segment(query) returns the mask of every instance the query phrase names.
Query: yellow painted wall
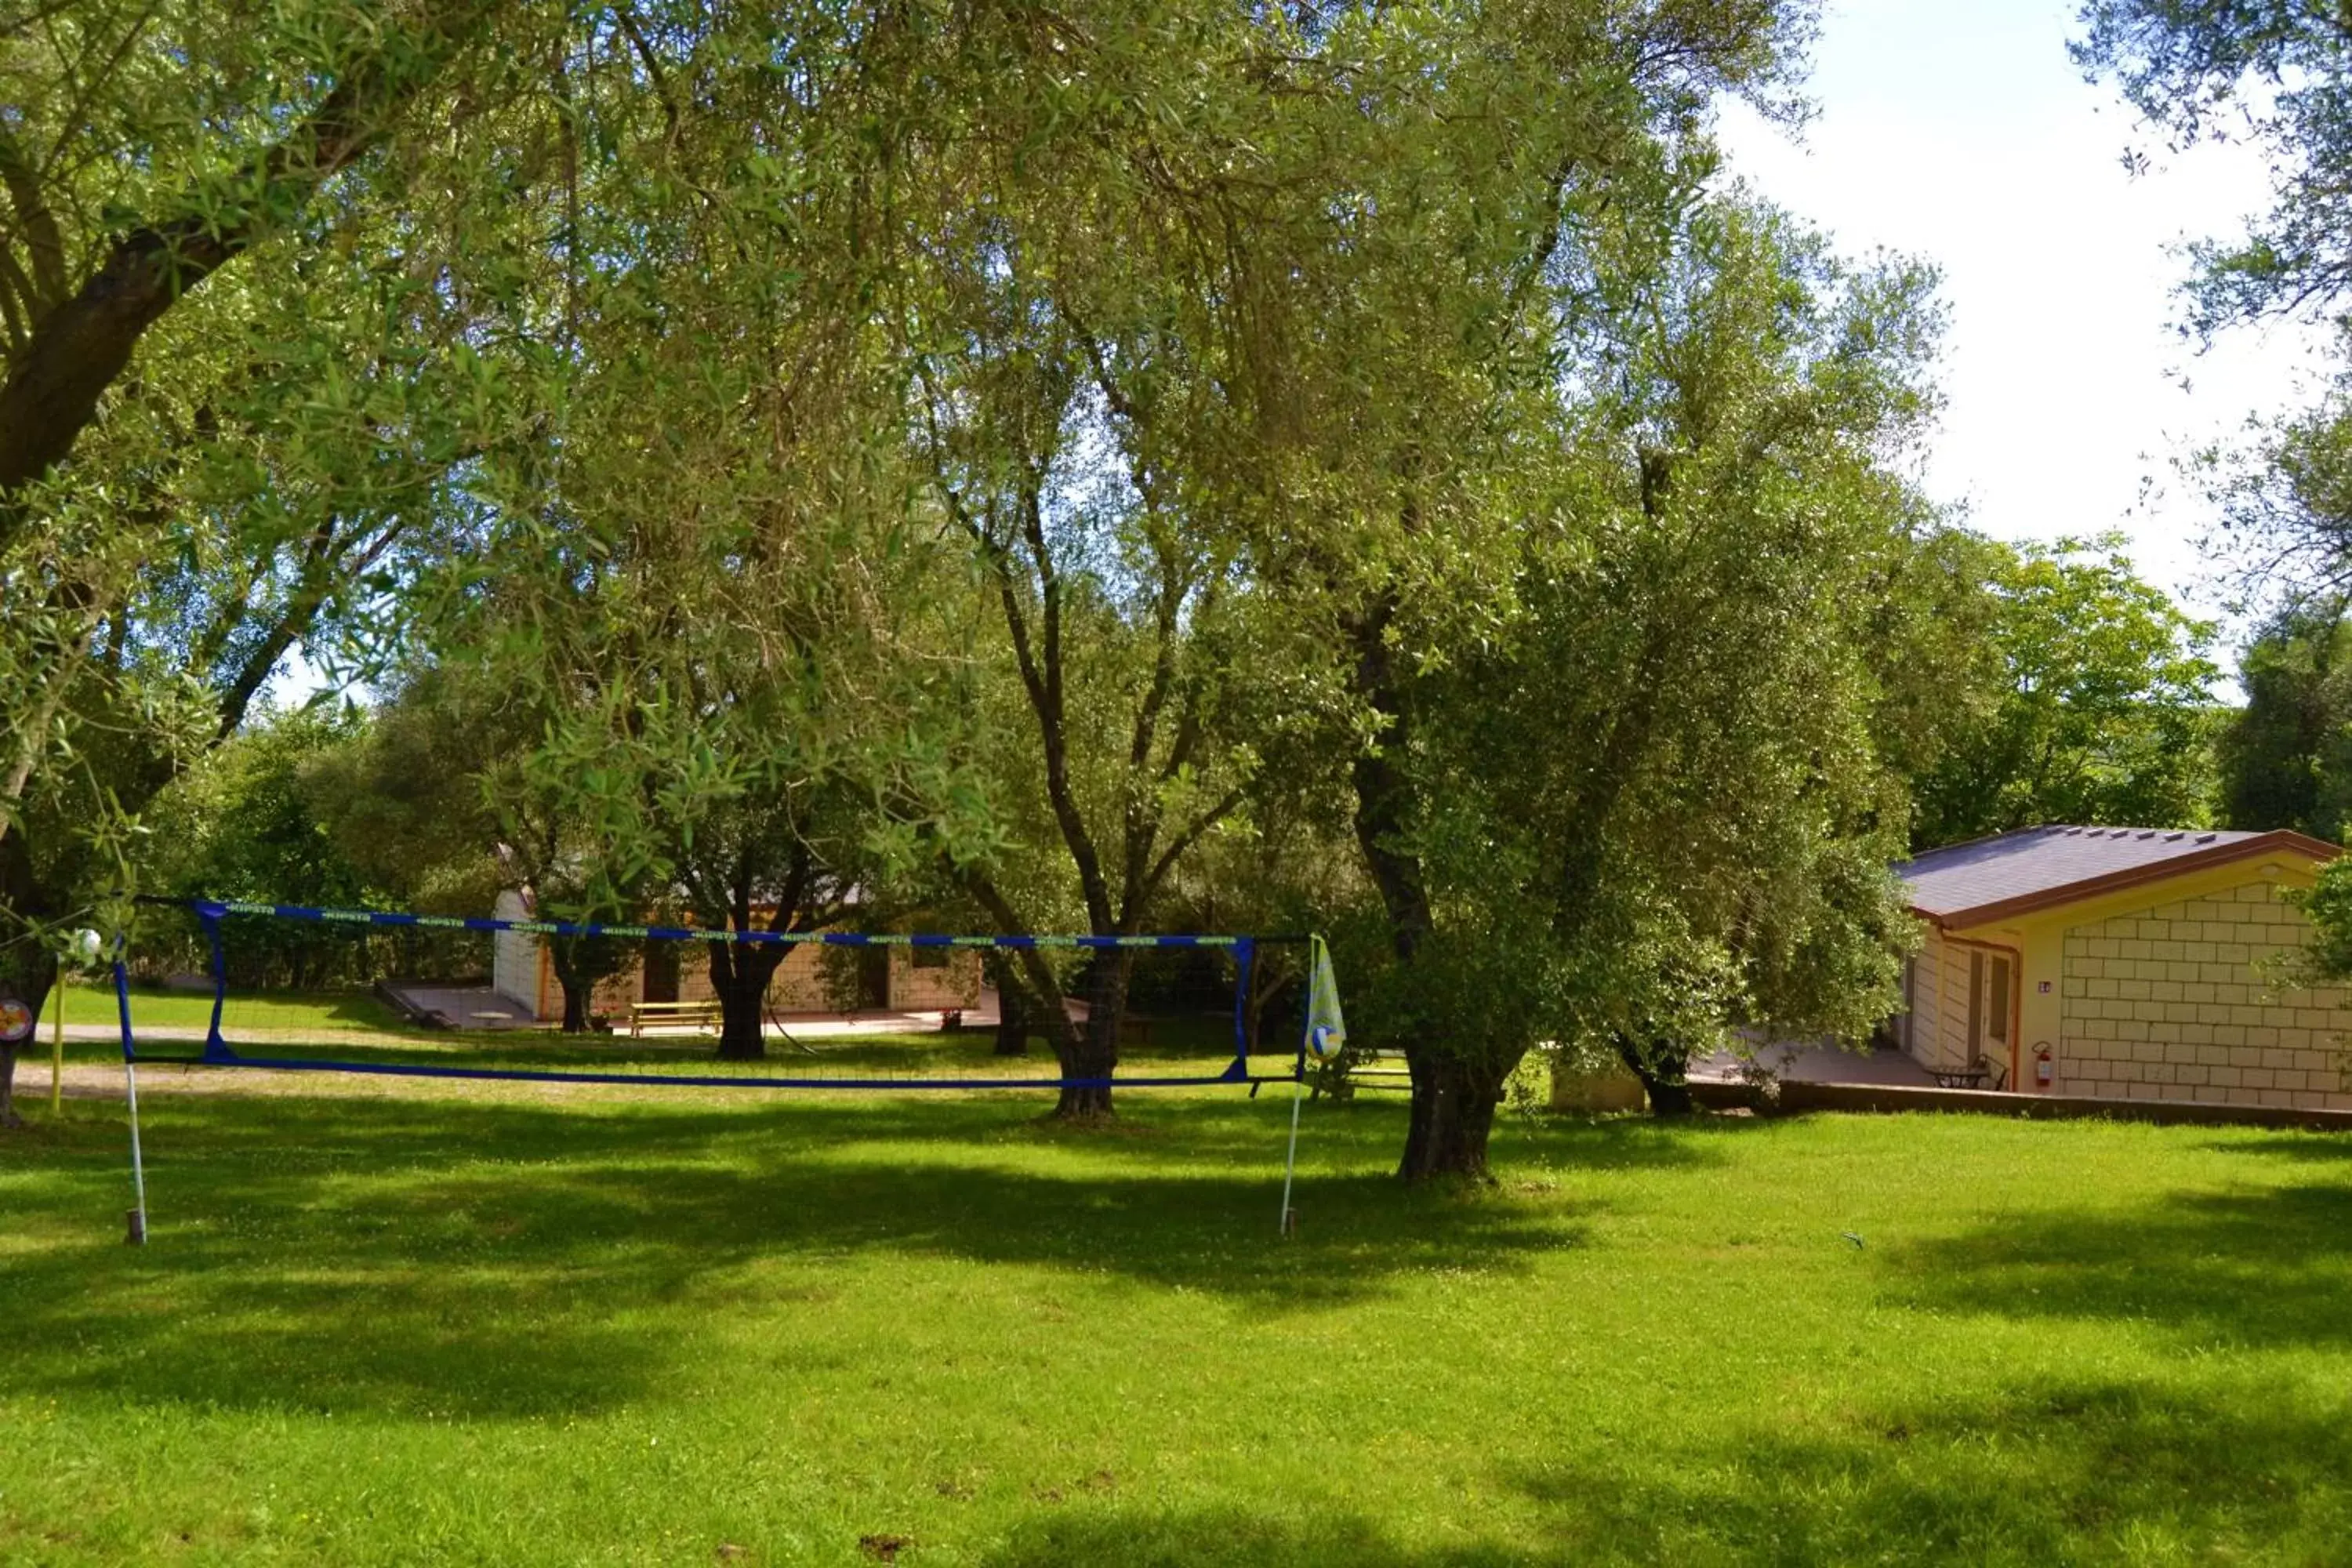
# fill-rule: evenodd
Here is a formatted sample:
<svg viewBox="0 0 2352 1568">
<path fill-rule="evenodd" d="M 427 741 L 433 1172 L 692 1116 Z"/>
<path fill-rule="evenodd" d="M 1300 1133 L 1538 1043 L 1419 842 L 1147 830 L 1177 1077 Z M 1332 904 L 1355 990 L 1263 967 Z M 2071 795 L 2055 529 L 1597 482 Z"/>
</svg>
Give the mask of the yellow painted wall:
<svg viewBox="0 0 2352 1568">
<path fill-rule="evenodd" d="M 2343 988 L 2281 993 L 2265 981 L 2263 961 L 2303 941 L 2305 918 L 2277 897 L 2283 889 L 2310 885 L 2314 863 L 2285 854 L 2269 862 L 2241 862 L 2038 912 L 2013 924 L 1931 934 L 1931 947 L 1961 938 L 2011 947 L 2021 954 L 2017 1089 L 2034 1090 L 2034 1048 L 2046 1043 L 2053 1055 L 2051 1091 L 2123 1099 L 2172 1099 L 2305 1108 L 2352 1109 L 2346 1044 L 2352 1041 L 2352 994 Z M 1959 994 L 1965 1006 L 1965 949 Z M 1931 1066 L 1941 1062 L 1914 1048 Z"/>
<path fill-rule="evenodd" d="M 1909 989 L 1911 1005 L 1897 1032 L 1906 1052 L 1935 1071 L 1955 1071 L 1967 1068 L 1970 1059 L 1969 1026 L 1971 987 L 1975 983 L 1974 959 L 2008 956 L 2011 963 L 2011 1019 L 2015 1016 L 2016 954 L 1990 952 L 1987 947 L 1951 939 L 1931 927 L 1925 931 L 1922 947 L 1911 961 Z M 1983 1047 L 1986 1062 L 1997 1070 L 1996 1081 L 2005 1085 L 2010 1063 L 2010 1043 L 1988 1032 Z"/>
<path fill-rule="evenodd" d="M 1934 1070 L 1958 1068 L 1967 1058 L 1968 991 L 1969 977 L 1969 952 L 1947 942 L 1931 929 L 1911 964 L 1911 1008 L 1904 1038 L 1908 1053 Z"/>
</svg>

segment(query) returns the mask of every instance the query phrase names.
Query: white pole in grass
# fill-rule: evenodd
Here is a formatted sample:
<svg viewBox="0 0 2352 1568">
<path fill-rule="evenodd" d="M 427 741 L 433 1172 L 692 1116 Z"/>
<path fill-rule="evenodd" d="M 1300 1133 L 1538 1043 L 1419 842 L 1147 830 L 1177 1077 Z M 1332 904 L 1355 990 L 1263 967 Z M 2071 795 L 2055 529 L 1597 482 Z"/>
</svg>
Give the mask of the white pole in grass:
<svg viewBox="0 0 2352 1568">
<path fill-rule="evenodd" d="M 1291 1204 L 1302 1100 L 1305 1095 L 1304 1065 L 1302 1061 L 1298 1076 L 1294 1078 L 1293 1110 L 1290 1126 L 1279 1229 L 1282 1236 L 1288 1237 L 1296 1235 L 1296 1215 Z"/>
<path fill-rule="evenodd" d="M 54 1012 L 52 1028 L 52 1076 L 50 1113 L 53 1121 L 61 1115 L 61 1080 L 64 1035 L 65 989 L 66 973 L 61 964 L 53 986 L 54 999 Z"/>
<path fill-rule="evenodd" d="M 117 933 L 113 973 L 117 995 L 130 1128 L 131 1163 L 134 1189 L 134 1207 L 128 1213 L 128 1245 L 144 1246 L 147 1235 L 142 1160 L 137 1107 L 135 1065 L 126 966 L 123 958 L 124 938 Z"/>
</svg>

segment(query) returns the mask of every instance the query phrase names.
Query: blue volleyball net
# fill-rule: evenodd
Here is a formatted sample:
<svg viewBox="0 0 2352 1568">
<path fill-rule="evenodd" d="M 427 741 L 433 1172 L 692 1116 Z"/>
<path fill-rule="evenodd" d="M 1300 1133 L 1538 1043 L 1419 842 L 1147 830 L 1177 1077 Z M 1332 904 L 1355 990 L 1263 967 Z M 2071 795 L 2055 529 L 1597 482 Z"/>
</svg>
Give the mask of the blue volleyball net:
<svg viewBox="0 0 2352 1568">
<path fill-rule="evenodd" d="M 121 982 L 127 1062 L 445 1079 L 772 1089 L 1121 1089 L 1297 1082 L 1304 1073 L 1309 938 L 1280 935 L 966 935 L 878 931 L 788 932 L 541 921 L 522 910 L 473 918 L 201 899 L 145 901 L 126 942 Z M 1117 1066 L 1108 1074 L 1073 1076 L 1053 1042 L 1091 1031 L 1115 1037 Z M 1116 1022 L 1098 1022 L 1086 997 L 1121 996 Z"/>
</svg>

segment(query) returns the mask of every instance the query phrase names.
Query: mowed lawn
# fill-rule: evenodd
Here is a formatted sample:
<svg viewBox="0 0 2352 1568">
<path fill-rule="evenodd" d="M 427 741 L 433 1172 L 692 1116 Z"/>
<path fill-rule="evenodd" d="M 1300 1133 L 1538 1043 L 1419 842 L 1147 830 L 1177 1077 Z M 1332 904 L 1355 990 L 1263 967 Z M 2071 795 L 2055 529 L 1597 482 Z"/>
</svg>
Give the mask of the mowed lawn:
<svg viewBox="0 0 2352 1568">
<path fill-rule="evenodd" d="M 1118 1131 L 1073 1135 L 1034 1124 L 1035 1097 L 804 1098 L 566 1091 L 362 1098 L 172 1094 L 146 1101 L 153 1244 L 121 1245 L 127 1187 L 119 1107 L 86 1100 L 0 1145 L 0 1563 L 292 1563 L 1510 1565 L 1627 1562 L 2352 1562 L 2352 1141 L 2288 1133 L 1943 1118 L 1506 1124 L 1491 1191 L 1407 1193 L 1386 1177 L 1402 1129 L 1394 1101 L 1308 1109 L 1296 1241 L 1274 1236 L 1286 1098 L 1132 1096 Z"/>
</svg>

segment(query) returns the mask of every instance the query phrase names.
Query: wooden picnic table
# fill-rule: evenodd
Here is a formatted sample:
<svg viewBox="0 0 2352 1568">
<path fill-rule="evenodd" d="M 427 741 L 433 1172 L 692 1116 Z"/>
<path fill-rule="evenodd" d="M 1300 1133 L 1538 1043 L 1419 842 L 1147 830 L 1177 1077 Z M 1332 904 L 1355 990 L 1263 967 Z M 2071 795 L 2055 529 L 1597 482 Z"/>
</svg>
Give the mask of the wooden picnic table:
<svg viewBox="0 0 2352 1568">
<path fill-rule="evenodd" d="M 647 1025 L 684 1024 L 704 1030 L 716 1030 L 722 1019 L 722 1005 L 716 998 L 698 1001 L 639 1002 L 631 1005 L 629 1034 L 634 1038 L 639 1038 Z"/>
</svg>

